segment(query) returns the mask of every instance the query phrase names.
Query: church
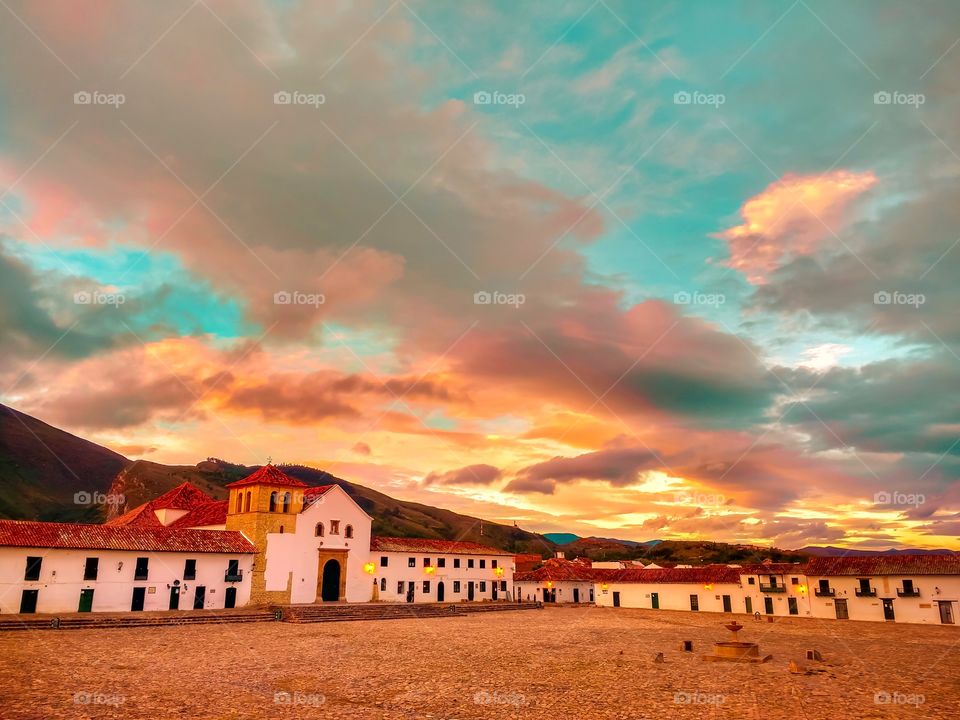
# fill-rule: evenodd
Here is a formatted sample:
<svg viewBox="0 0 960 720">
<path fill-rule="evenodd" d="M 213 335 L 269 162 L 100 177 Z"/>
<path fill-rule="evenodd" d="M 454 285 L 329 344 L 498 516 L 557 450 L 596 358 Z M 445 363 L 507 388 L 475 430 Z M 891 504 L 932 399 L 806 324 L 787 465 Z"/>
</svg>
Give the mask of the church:
<svg viewBox="0 0 960 720">
<path fill-rule="evenodd" d="M 228 500 L 218 502 L 188 482 L 101 525 L 13 521 L 0 521 L 0 613 L 43 613 L 205 609 L 332 602 L 426 602 L 491 601 L 513 599 L 514 555 L 479 543 L 422 538 L 393 538 L 372 536 L 372 518 L 338 485 L 311 487 L 269 464 L 248 476 L 227 486 Z"/>
</svg>

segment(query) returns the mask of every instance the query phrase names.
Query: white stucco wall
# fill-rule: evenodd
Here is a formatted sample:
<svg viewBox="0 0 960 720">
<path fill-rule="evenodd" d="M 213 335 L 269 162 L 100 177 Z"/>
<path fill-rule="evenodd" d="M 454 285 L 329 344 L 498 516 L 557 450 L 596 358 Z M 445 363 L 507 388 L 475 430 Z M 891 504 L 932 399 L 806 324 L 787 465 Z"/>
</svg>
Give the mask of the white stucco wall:
<svg viewBox="0 0 960 720">
<path fill-rule="evenodd" d="M 371 530 L 371 519 L 339 486 L 335 486 L 304 511 L 292 517 L 284 532 L 267 534 L 265 574 L 266 590 L 285 590 L 291 577 L 291 603 L 312 603 L 318 601 L 319 553 L 320 549 L 348 551 L 345 594 L 347 602 L 368 602 L 372 596 L 372 581 L 362 568 L 368 562 Z M 339 534 L 331 534 L 331 520 L 339 520 Z M 317 538 L 315 531 L 317 523 L 324 523 L 324 535 Z M 346 525 L 353 527 L 353 539 L 346 538 Z"/>
<path fill-rule="evenodd" d="M 574 589 L 579 590 L 579 604 L 590 604 L 593 600 L 594 583 L 586 581 L 553 581 L 552 589 L 556 590 L 556 603 L 574 603 Z M 546 587 L 546 582 L 539 582 L 517 581 L 516 585 L 519 598 L 525 601 L 544 601 L 544 596 L 543 592 Z"/>
<path fill-rule="evenodd" d="M 415 553 L 371 551 L 369 560 L 374 566 L 374 574 L 365 576 L 372 588 L 372 577 L 378 581 L 385 580 L 385 589 L 378 592 L 379 600 L 390 602 L 406 602 L 408 582 L 415 583 L 414 602 L 438 602 L 438 583 L 444 582 L 444 602 L 456 602 L 469 600 L 469 583 L 474 583 L 474 601 L 493 600 L 493 582 L 497 583 L 497 600 L 513 600 L 514 556 L 480 555 L 449 553 Z M 428 573 L 424 564 L 425 559 L 429 560 L 433 571 Z M 430 581 L 429 593 L 423 591 L 423 581 Z M 398 585 L 402 581 L 404 589 L 398 593 Z M 409 558 L 414 558 L 414 567 L 409 566 Z M 439 567 L 438 560 L 444 559 L 444 567 Z M 455 560 L 460 560 L 460 568 L 455 567 Z M 382 559 L 387 558 L 387 565 L 383 565 Z M 503 569 L 502 575 L 497 573 L 497 569 Z M 468 567 L 472 559 L 474 568 Z M 454 588 L 459 581 L 459 591 Z M 495 560 L 498 568 L 492 567 Z M 482 559 L 484 567 L 479 567 Z"/>
<path fill-rule="evenodd" d="M 939 602 L 951 602 L 954 624 L 960 623 L 957 606 L 960 599 L 960 576 L 903 575 L 870 577 L 870 585 L 877 593 L 876 597 L 857 597 L 856 592 L 860 585 L 858 578 L 850 576 L 828 577 L 812 576 L 808 578 L 810 585 L 812 615 L 816 617 L 836 619 L 835 598 L 847 600 L 849 620 L 884 621 L 883 598 L 892 598 L 895 617 L 895 622 L 929 624 L 941 624 Z M 920 591 L 920 597 L 897 597 L 897 589 L 902 589 L 904 578 L 913 580 L 914 587 Z M 835 597 L 819 597 L 814 594 L 822 578 L 828 580 L 830 588 L 835 592 Z"/>
<path fill-rule="evenodd" d="M 709 590 L 701 583 L 610 583 L 604 588 L 603 584 L 597 582 L 595 595 L 599 606 L 613 607 L 614 592 L 620 592 L 620 607 L 639 608 L 652 608 L 651 593 L 657 593 L 659 598 L 659 609 L 690 611 L 690 595 L 698 595 L 699 612 L 723 612 L 722 595 L 731 596 L 732 613 L 743 613 L 742 595 L 739 585 L 731 583 L 723 584 L 713 584 Z"/>
<path fill-rule="evenodd" d="M 23 589 L 38 589 L 37 613 L 77 613 L 81 589 L 94 589 L 93 612 L 130 612 L 134 587 L 147 587 L 144 610 L 169 610 L 170 586 L 177 580 L 181 582 L 180 610 L 193 609 L 195 587 L 206 587 L 205 608 L 223 608 L 226 587 L 237 587 L 237 607 L 247 604 L 250 595 L 249 574 L 252 564 L 252 554 L 197 553 L 13 548 L 0 548 L 0 613 L 18 613 Z M 27 556 L 43 557 L 39 581 L 24 581 Z M 225 583 L 226 570 L 230 559 L 239 560 L 239 567 L 243 573 L 243 580 L 235 583 Z M 99 557 L 97 580 L 83 581 L 86 558 Z M 149 557 L 147 581 L 134 580 L 137 557 Z M 196 579 L 186 581 L 183 577 L 186 559 L 196 559 Z"/>
</svg>

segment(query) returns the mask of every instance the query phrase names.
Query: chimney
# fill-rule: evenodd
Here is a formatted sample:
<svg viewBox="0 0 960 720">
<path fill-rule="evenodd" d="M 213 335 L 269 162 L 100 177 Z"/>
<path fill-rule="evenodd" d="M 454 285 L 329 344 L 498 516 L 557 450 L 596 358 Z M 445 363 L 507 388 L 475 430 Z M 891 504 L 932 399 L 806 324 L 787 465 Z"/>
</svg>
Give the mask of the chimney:
<svg viewBox="0 0 960 720">
<path fill-rule="evenodd" d="M 562 551 L 557 551 L 556 554 L 556 559 L 560 559 L 561 560 L 565 559 L 565 553 Z"/>
</svg>

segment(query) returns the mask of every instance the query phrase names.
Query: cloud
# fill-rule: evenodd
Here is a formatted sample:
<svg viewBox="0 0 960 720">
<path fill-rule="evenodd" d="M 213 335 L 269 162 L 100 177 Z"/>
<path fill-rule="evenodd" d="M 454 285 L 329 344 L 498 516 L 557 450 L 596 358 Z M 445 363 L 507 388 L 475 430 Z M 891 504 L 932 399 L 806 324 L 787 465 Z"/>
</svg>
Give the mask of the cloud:
<svg viewBox="0 0 960 720">
<path fill-rule="evenodd" d="M 767 186 L 762 192 L 746 201 L 740 211 L 744 223 L 724 231 L 718 235 L 728 242 L 730 255 L 727 265 L 745 274 L 752 284 L 764 284 L 771 272 L 793 258 L 812 255 L 825 239 L 837 232 L 834 228 L 844 220 L 844 213 L 855 199 L 879 181 L 872 172 L 856 172 L 844 170 L 835 170 L 819 175 L 788 174 Z"/>
<path fill-rule="evenodd" d="M 362 456 L 368 457 L 373 453 L 371 448 L 368 443 L 362 442 L 357 442 L 352 446 L 351 450 L 355 453 Z"/>
<path fill-rule="evenodd" d="M 476 464 L 441 473 L 435 472 L 429 473 L 424 480 L 424 485 L 440 484 L 445 485 L 489 485 L 501 478 L 502 474 L 500 469 L 494 466 L 486 464 Z"/>
</svg>

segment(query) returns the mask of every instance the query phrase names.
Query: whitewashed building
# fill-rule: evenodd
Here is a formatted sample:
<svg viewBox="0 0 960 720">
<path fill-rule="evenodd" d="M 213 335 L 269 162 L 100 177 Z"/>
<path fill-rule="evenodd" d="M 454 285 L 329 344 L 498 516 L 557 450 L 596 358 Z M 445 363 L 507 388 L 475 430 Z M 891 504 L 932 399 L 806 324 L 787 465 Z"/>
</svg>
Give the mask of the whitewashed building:
<svg viewBox="0 0 960 720">
<path fill-rule="evenodd" d="M 561 557 L 545 560 L 541 567 L 515 575 L 516 599 L 523 601 L 537 601 L 547 603 L 586 603 L 591 604 L 595 602 L 595 581 L 596 575 L 590 561 L 586 559 L 566 560 Z"/>
<path fill-rule="evenodd" d="M 250 592 L 249 574 L 255 547 L 239 533 L 216 531 L 11 521 L 0 521 L 0 613 L 33 613 L 101 612 L 230 608 L 247 604 Z"/>
<path fill-rule="evenodd" d="M 514 554 L 477 543 L 415 538 L 373 537 L 370 548 L 369 571 L 374 577 L 375 600 L 395 602 L 442 602 L 510 600 L 514 595 Z"/>
<path fill-rule="evenodd" d="M 597 602 L 599 606 L 642 608 L 668 610 L 719 612 L 743 612 L 743 598 L 739 569 L 723 565 L 710 565 L 705 567 L 646 569 L 599 570 L 595 585 Z"/>
<path fill-rule="evenodd" d="M 736 566 L 740 576 L 742 604 L 736 604 L 734 611 L 749 614 L 810 616 L 809 591 L 804 565 L 797 563 L 766 563 Z"/>
<path fill-rule="evenodd" d="M 813 616 L 823 618 L 956 625 L 960 592 L 960 554 L 946 555 L 901 555 L 833 558 L 812 558 L 806 566 L 806 575 L 812 591 L 811 606 Z"/>
</svg>

